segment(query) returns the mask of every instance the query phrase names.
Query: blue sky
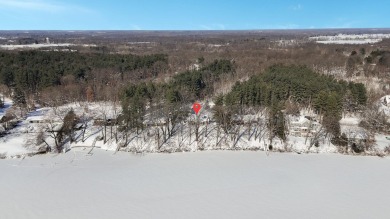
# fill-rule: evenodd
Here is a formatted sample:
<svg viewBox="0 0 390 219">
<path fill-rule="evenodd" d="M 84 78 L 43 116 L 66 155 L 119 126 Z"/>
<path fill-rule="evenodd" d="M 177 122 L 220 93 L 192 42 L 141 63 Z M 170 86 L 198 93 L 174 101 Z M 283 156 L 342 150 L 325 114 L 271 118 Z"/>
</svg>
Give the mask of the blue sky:
<svg viewBox="0 0 390 219">
<path fill-rule="evenodd" d="M 108 0 L 102 1 L 94 0 L 0 0 L 0 30 L 7 30 L 225 30 L 260 29 L 299 29 L 322 28 L 390 28 L 390 1 L 386 0 L 367 1 L 359 0 L 296 0 L 189 0 Z"/>
</svg>

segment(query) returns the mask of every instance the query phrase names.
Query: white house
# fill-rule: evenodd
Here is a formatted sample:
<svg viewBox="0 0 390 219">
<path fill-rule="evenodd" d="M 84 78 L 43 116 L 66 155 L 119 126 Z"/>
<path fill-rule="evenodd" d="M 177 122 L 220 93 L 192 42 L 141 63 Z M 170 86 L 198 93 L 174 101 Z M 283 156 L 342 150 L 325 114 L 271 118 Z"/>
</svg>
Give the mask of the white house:
<svg viewBox="0 0 390 219">
<path fill-rule="evenodd" d="M 321 126 L 321 124 L 317 122 L 314 118 L 306 116 L 301 116 L 297 117 L 292 117 L 290 120 L 290 125 L 289 129 L 290 133 L 292 136 L 301 137 L 310 137 L 317 133 L 319 129 Z"/>
<path fill-rule="evenodd" d="M 197 70 L 196 71 L 200 70 L 201 66 L 200 68 L 200 64 L 194 63 L 196 64 L 192 64 L 187 68 L 191 71 Z"/>
</svg>

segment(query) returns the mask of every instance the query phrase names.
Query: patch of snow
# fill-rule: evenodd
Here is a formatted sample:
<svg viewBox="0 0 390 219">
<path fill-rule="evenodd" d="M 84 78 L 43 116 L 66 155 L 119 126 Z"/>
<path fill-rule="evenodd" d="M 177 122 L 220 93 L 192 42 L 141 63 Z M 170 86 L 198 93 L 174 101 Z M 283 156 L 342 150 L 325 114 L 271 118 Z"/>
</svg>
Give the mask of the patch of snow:
<svg viewBox="0 0 390 219">
<path fill-rule="evenodd" d="M 337 153 L 338 151 L 337 147 L 331 143 L 328 139 L 320 139 L 318 147 L 314 146 L 312 146 L 309 150 L 310 138 L 294 136 L 289 135 L 291 136 L 288 136 L 288 146 L 292 151 L 300 153 L 304 153 L 308 152 L 315 153 Z"/>
<path fill-rule="evenodd" d="M 337 34 L 339 35 L 331 36 L 321 36 L 309 37 L 309 40 L 316 41 L 317 43 L 326 44 L 372 44 L 380 42 L 384 39 L 386 39 L 390 38 L 390 34 Z"/>
<path fill-rule="evenodd" d="M 385 148 L 390 146 L 390 135 L 376 134 L 375 137 L 375 141 L 377 148 L 383 151 L 384 148 L 385 150 Z"/>
<path fill-rule="evenodd" d="M 97 47 L 97 45 L 95 44 L 81 44 L 82 47 Z M 78 46 L 76 43 L 75 46 Z"/>
<path fill-rule="evenodd" d="M 25 139 L 18 134 L 17 136 L 11 136 L 7 135 L 2 137 L 0 137 L 0 154 L 2 154 L 8 157 L 12 157 L 13 156 L 26 154 L 30 152 L 25 146 Z M 13 104 L 12 100 L 8 98 L 5 98 L 4 103 L 4 107 L 0 109 L 0 116 L 3 117 L 6 113 L 8 109 L 10 109 Z M 4 129 L 4 126 L 1 126 L 2 129 Z"/>
<path fill-rule="evenodd" d="M 36 44 L 18 45 L 0 45 L 0 49 L 12 50 L 19 49 L 23 49 L 30 48 L 35 49 L 39 48 L 56 47 L 65 47 L 74 46 L 74 44 L 68 43 L 63 43 L 59 44 Z"/>
<path fill-rule="evenodd" d="M 136 44 L 150 44 L 154 42 L 128 42 L 128 44 L 133 44 L 131 45 Z"/>
<path fill-rule="evenodd" d="M 357 126 L 360 122 L 361 121 L 360 118 L 354 117 L 344 117 L 340 120 L 339 124 L 340 122 L 340 125 L 346 125 L 353 126 Z"/>
<path fill-rule="evenodd" d="M 380 106 L 379 104 L 380 110 L 381 110 L 386 114 L 384 115 L 390 116 L 390 95 L 387 95 L 380 98 L 379 102 Z"/>
<path fill-rule="evenodd" d="M 316 43 L 323 44 L 372 44 L 377 43 L 383 41 L 380 39 L 363 39 L 359 40 L 332 40 L 326 41 L 328 40 L 320 41 L 316 41 Z"/>
<path fill-rule="evenodd" d="M 0 154 L 4 154 L 8 157 L 19 155 L 27 154 L 32 151 L 29 151 L 25 146 L 24 148 L 25 143 L 26 143 L 24 139 L 19 136 L 20 137 L 14 137 L 10 138 L 8 136 L 0 138 Z"/>
<path fill-rule="evenodd" d="M 291 39 L 289 40 L 280 40 L 274 41 L 277 45 L 281 47 L 294 46 L 301 44 L 302 42 L 295 39 Z"/>
<path fill-rule="evenodd" d="M 213 48 L 218 48 L 228 46 L 231 44 L 227 43 L 225 44 L 209 44 L 206 46 Z"/>
<path fill-rule="evenodd" d="M 7 110 L 13 105 L 13 101 L 12 100 L 8 98 L 4 98 L 4 107 L 2 108 L 0 108 L 0 116 L 4 116 Z M 0 97 L 1 99 L 2 97 L 2 96 Z"/>
</svg>

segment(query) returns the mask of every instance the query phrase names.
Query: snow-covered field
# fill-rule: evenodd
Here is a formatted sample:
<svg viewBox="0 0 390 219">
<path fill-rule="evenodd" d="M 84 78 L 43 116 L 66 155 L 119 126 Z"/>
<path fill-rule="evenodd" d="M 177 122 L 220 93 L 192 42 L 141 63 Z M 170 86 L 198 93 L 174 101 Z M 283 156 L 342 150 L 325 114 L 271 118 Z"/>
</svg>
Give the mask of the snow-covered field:
<svg viewBox="0 0 390 219">
<path fill-rule="evenodd" d="M 0 45 L 0 48 L 3 49 L 11 50 L 27 48 L 39 48 L 56 47 L 67 47 L 72 46 L 75 44 L 66 43 L 63 43 L 59 44 L 36 44 L 18 45 Z"/>
<path fill-rule="evenodd" d="M 331 36 L 320 36 L 310 37 L 309 40 L 315 41 L 315 42 L 323 44 L 372 44 L 380 42 L 384 39 L 386 39 L 390 38 L 390 34 L 361 34 L 357 35 L 353 34 L 337 34 L 339 35 Z"/>
<path fill-rule="evenodd" d="M 43 48 L 62 47 L 78 46 L 87 47 L 96 47 L 96 45 L 94 44 L 80 44 L 62 43 L 51 43 L 49 44 L 45 43 L 41 43 L 39 44 L 35 44 L 17 45 L 0 45 L 0 49 L 10 50 L 23 49 L 34 49 Z"/>
<path fill-rule="evenodd" d="M 115 153 L 96 150 L 92 156 L 86 156 L 86 151 L 73 151 L 65 154 L 36 156 L 23 159 L 12 159 L 0 160 L 1 186 L 0 206 L 1 218 L 25 219 L 48 218 L 193 218 L 388 218 L 390 211 L 388 204 L 390 193 L 389 182 L 390 158 L 344 156 L 333 154 L 316 154 L 300 155 L 288 153 L 272 153 L 267 157 L 264 152 L 236 152 L 220 151 L 188 153 L 136 155 L 121 152 Z"/>
</svg>

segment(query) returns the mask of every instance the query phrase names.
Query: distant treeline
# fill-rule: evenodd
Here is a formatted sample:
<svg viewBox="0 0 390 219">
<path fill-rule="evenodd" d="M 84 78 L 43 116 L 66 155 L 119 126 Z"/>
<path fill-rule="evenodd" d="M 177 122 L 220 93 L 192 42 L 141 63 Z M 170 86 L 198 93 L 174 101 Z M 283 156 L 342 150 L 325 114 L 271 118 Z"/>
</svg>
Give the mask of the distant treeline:
<svg viewBox="0 0 390 219">
<path fill-rule="evenodd" d="M 9 87 L 16 88 L 25 92 L 33 93 L 45 88 L 58 85 L 61 85 L 61 77 L 69 75 L 73 75 L 76 80 L 86 81 L 94 79 L 90 72 L 94 69 L 112 69 L 123 74 L 140 69 L 148 69 L 154 66 L 156 62 L 168 63 L 168 56 L 163 54 L 157 54 L 141 56 L 128 54 L 127 55 L 113 54 L 104 54 L 59 52 L 35 51 L 23 51 L 19 52 L 0 52 L 0 83 L 7 85 Z"/>
</svg>

